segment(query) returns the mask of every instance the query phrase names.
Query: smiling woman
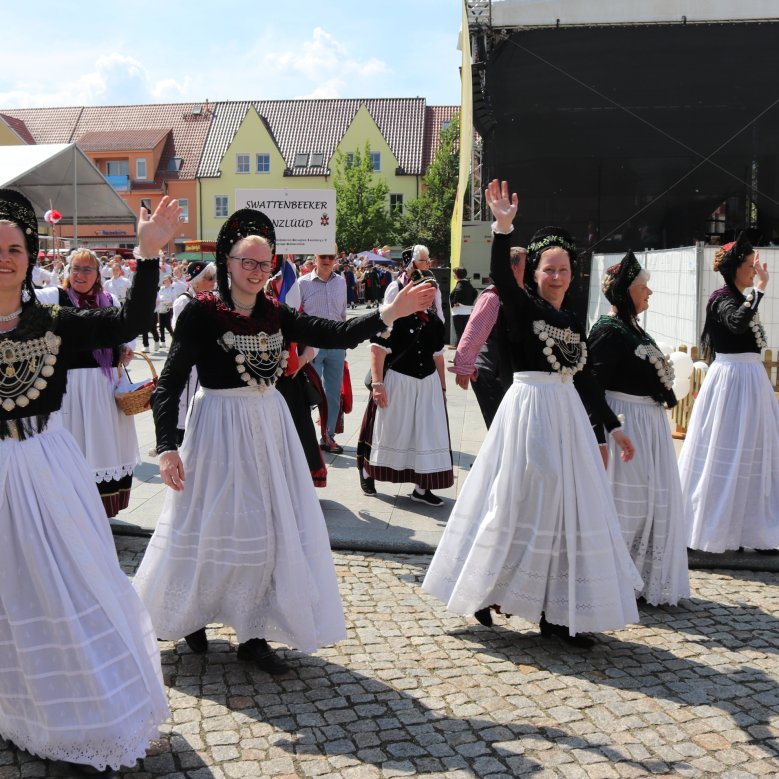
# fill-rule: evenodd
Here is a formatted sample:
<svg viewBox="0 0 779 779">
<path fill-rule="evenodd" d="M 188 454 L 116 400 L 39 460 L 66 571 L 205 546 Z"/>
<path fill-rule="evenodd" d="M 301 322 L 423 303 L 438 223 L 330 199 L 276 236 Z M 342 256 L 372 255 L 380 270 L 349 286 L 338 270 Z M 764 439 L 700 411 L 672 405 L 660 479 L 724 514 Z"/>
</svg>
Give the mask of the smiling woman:
<svg viewBox="0 0 779 779">
<path fill-rule="evenodd" d="M 237 657 L 271 674 L 286 674 L 290 666 L 269 647 L 268 638 L 309 652 L 345 637 L 345 625 L 325 523 L 297 432 L 285 401 L 275 384 L 288 365 L 290 341 L 326 348 L 351 348 L 401 317 L 425 308 L 433 299 L 433 289 L 411 289 L 382 311 L 344 322 L 306 316 L 265 296 L 264 292 L 276 243 L 273 223 L 264 213 L 244 208 L 231 216 L 220 230 L 216 248 L 218 294 L 204 293 L 187 305 L 178 319 L 170 352 L 153 399 L 153 406 L 162 481 L 169 487 L 161 517 L 133 582 L 151 614 L 156 636 L 172 641 L 183 637 L 193 652 L 208 651 L 207 624 L 218 622 L 234 627 L 239 641 Z M 193 399 L 180 451 L 176 439 L 178 399 L 195 365 L 201 386 Z"/>
<path fill-rule="evenodd" d="M 87 310 L 43 305 L 36 299 L 30 276 L 38 248 L 37 219 L 30 203 L 16 191 L 0 190 L 0 529 L 0 643 L 3 647 L 3 672 L 0 676 L 0 735 L 29 752 L 54 760 L 71 761 L 99 768 L 134 764 L 168 713 L 155 638 L 148 616 L 121 569 L 90 470 L 72 435 L 63 426 L 60 410 L 68 371 L 84 350 L 108 349 L 134 336 L 151 314 L 157 283 L 157 252 L 178 226 L 178 204 L 165 197 L 151 218 L 143 211 L 138 231 L 142 251 L 153 260 L 139 262 L 129 301 L 123 309 L 101 308 Z"/>
<path fill-rule="evenodd" d="M 490 274 L 500 295 L 506 324 L 507 352 L 514 375 L 456 503 L 424 581 L 422 588 L 443 601 L 451 612 L 474 615 L 482 624 L 492 625 L 492 608 L 538 622 L 543 637 L 558 637 L 578 647 L 591 647 L 594 641 L 582 632 L 616 629 L 639 619 L 633 591 L 641 582 L 625 546 L 589 417 L 608 428 L 629 461 L 633 448 L 588 371 L 585 337 L 575 316 L 563 306 L 577 254 L 573 238 L 559 226 L 537 230 L 528 247 L 523 283 L 519 286 L 511 269 L 510 238 L 518 206 L 518 195 L 509 196 L 508 182 L 491 181 L 485 197 L 495 217 Z"/>
<path fill-rule="evenodd" d="M 61 409 L 64 426 L 70 431 L 91 468 L 107 517 L 114 517 L 129 504 L 134 468 L 140 461 L 134 420 L 120 411 L 115 402 L 114 393 L 120 377 L 120 368 L 131 360 L 132 354 L 129 344 L 120 344 L 113 347 L 82 351 L 73 359 L 68 374 L 68 387 Z M 41 302 L 77 309 L 103 309 L 116 307 L 120 302 L 103 289 L 97 254 L 84 248 L 75 251 L 68 257 L 69 267 L 61 288 L 49 288 L 35 292 Z"/>
<path fill-rule="evenodd" d="M 648 286 L 649 274 L 641 266 L 633 253 L 629 252 L 620 263 L 607 270 L 602 283 L 603 293 L 612 305 L 611 312 L 598 320 L 591 330 L 588 340 L 590 363 L 613 411 L 624 419 L 623 426 L 636 445 L 637 456 L 627 463 L 620 460 L 615 443 L 607 444 L 602 426 L 598 426 L 596 434 L 608 461 L 608 474 L 624 539 L 643 580 L 643 587 L 637 594 L 653 605 L 676 603 L 690 594 L 686 547 L 686 510 L 666 411 L 678 403 L 673 391 L 673 369 L 651 336 L 639 325 L 637 316 L 647 309 L 652 291 Z"/>
</svg>

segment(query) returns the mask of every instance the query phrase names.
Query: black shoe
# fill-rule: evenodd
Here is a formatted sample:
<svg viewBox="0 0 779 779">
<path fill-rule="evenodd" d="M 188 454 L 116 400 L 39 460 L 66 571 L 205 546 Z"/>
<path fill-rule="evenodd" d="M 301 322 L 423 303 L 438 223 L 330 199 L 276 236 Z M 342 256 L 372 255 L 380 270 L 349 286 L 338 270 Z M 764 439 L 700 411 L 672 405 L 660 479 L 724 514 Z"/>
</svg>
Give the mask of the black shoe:
<svg viewBox="0 0 779 779">
<path fill-rule="evenodd" d="M 271 675 L 282 675 L 287 673 L 291 670 L 291 666 L 279 658 L 279 657 L 269 646 L 265 639 L 259 639 L 255 638 L 238 645 L 237 655 L 240 660 L 253 662 L 259 669 L 264 671 Z"/>
<path fill-rule="evenodd" d="M 493 621 L 490 606 L 482 609 L 475 612 L 474 616 L 481 625 L 488 627 L 493 627 Z"/>
<path fill-rule="evenodd" d="M 363 477 L 361 472 L 360 474 L 360 485 L 362 490 L 364 494 L 369 496 L 373 496 L 377 495 L 377 491 L 375 486 L 374 477 Z"/>
<path fill-rule="evenodd" d="M 419 493 L 415 487 L 410 496 L 411 499 L 417 502 L 423 503 L 430 506 L 437 507 L 442 506 L 444 502 L 441 498 L 435 495 L 428 489 L 423 493 Z"/>
<path fill-rule="evenodd" d="M 107 768 L 101 771 L 87 764 L 73 763 L 65 763 L 68 765 L 75 775 L 80 776 L 101 777 L 103 779 L 119 779 L 121 775 L 116 771 L 110 768 Z"/>
<path fill-rule="evenodd" d="M 320 449 L 329 453 L 336 454 L 342 454 L 344 450 L 343 451 L 343 447 L 336 443 L 334 439 L 326 440 L 322 439 L 320 442 Z"/>
<path fill-rule="evenodd" d="M 541 634 L 543 638 L 557 637 L 569 644 L 576 647 L 588 649 L 593 647 L 595 640 L 580 633 L 571 637 L 568 627 L 547 622 L 543 613 L 539 625 Z"/>
<path fill-rule="evenodd" d="M 208 641 L 205 627 L 200 629 L 186 636 L 185 635 L 185 640 L 191 651 L 196 654 L 205 654 L 208 649 Z"/>
</svg>

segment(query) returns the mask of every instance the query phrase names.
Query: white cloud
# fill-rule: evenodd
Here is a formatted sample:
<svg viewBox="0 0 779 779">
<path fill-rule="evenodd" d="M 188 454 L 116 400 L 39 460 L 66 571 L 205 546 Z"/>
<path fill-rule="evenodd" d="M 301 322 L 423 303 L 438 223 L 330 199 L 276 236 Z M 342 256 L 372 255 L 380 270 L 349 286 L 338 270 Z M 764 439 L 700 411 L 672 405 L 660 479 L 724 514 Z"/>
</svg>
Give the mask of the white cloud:
<svg viewBox="0 0 779 779">
<path fill-rule="evenodd" d="M 143 63 L 134 57 L 117 53 L 100 55 L 96 60 L 85 62 L 78 58 L 69 62 L 64 59 L 57 63 L 57 69 L 61 76 L 58 80 L 38 77 L 22 83 L 18 88 L 7 92 L 0 92 L 0 107 L 24 107 L 147 103 L 174 95 L 180 100 L 187 88 L 172 79 L 154 81 Z M 81 74 L 70 78 L 67 74 L 81 70 Z"/>
<path fill-rule="evenodd" d="M 375 57 L 360 58 L 361 46 L 350 47 L 342 43 L 324 29 L 316 26 L 310 39 L 303 42 L 284 42 L 274 50 L 265 50 L 263 54 L 264 67 L 276 74 L 289 79 L 296 75 L 296 83 L 304 83 L 303 89 L 310 87 L 307 97 L 338 97 L 347 83 L 374 78 L 390 71 L 385 62 Z"/>
</svg>

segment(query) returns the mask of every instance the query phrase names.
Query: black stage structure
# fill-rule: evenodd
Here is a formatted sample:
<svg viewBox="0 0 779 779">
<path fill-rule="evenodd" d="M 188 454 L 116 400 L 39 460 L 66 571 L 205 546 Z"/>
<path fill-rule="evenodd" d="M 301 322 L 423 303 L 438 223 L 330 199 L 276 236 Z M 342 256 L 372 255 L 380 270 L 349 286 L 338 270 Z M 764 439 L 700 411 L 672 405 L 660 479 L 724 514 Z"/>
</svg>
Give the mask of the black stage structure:
<svg viewBox="0 0 779 779">
<path fill-rule="evenodd" d="M 488 23 L 471 23 L 475 127 L 482 139 L 481 181 L 505 177 L 520 196 L 516 243 L 525 243 L 536 228 L 550 224 L 562 225 L 576 236 L 580 246 L 600 252 L 619 252 L 626 249 L 667 248 L 728 239 L 735 229 L 750 227 L 755 244 L 779 241 L 779 20 L 689 24 L 682 21 L 673 24 L 613 25 L 494 28 Z"/>
</svg>

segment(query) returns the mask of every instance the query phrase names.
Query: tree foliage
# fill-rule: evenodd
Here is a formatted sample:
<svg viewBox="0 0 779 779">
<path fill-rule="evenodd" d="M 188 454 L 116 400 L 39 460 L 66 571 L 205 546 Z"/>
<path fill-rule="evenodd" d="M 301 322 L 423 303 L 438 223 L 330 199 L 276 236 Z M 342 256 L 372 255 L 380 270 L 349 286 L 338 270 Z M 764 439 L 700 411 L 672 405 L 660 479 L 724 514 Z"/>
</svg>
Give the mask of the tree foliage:
<svg viewBox="0 0 779 779">
<path fill-rule="evenodd" d="M 362 153 L 358 149 L 349 157 L 341 151 L 337 151 L 333 184 L 336 191 L 336 239 L 340 249 L 348 252 L 365 250 L 385 243 L 393 233 L 393 220 L 388 211 L 389 186 L 382 177 L 377 177 L 372 167 L 370 146 L 367 142 Z"/>
<path fill-rule="evenodd" d="M 460 128 L 459 115 L 455 115 L 448 127 L 441 131 L 439 145 L 435 155 L 423 178 L 424 193 L 418 198 L 408 203 L 397 224 L 396 237 L 404 245 L 419 243 L 427 245 L 432 255 L 438 255 L 444 262 L 448 262 L 451 252 L 451 222 L 456 196 L 459 174 L 459 136 Z"/>
</svg>

